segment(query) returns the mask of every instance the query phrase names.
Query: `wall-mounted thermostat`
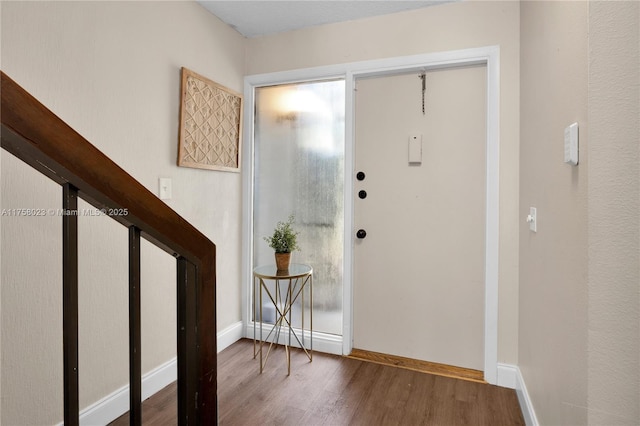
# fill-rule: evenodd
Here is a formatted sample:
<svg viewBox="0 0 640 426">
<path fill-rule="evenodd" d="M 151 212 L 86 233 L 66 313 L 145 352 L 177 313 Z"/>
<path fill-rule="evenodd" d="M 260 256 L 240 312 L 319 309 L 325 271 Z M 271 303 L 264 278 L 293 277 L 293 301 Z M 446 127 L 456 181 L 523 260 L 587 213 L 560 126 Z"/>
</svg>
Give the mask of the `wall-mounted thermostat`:
<svg viewBox="0 0 640 426">
<path fill-rule="evenodd" d="M 565 128 L 564 135 L 564 162 L 574 166 L 578 165 L 578 148 L 579 144 L 578 137 L 578 123 L 574 123 L 569 126 Z"/>
</svg>

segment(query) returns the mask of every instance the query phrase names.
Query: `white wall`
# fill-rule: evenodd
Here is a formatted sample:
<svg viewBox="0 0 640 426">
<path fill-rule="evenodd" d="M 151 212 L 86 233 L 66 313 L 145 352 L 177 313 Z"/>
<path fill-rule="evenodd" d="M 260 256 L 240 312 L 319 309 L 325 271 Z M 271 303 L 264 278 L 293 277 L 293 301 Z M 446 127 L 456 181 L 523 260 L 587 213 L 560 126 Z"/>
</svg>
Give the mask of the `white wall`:
<svg viewBox="0 0 640 426">
<path fill-rule="evenodd" d="M 634 2 L 527 2 L 521 3 L 521 219 L 527 215 L 529 206 L 538 206 L 539 226 L 537 235 L 530 233 L 526 224 L 521 222 L 520 255 L 520 308 L 519 365 L 540 424 L 636 425 L 640 423 L 640 228 L 638 216 L 640 200 L 639 163 L 640 110 L 640 3 Z M 580 163 L 576 168 L 563 164 L 563 128 L 575 121 L 580 124 Z"/>
<path fill-rule="evenodd" d="M 185 66 L 236 91 L 243 90 L 244 38 L 192 2 L 2 2 L 1 69 L 155 194 L 160 176 L 173 178 L 173 198 L 166 203 L 204 233 L 217 245 L 217 265 L 218 329 L 223 329 L 240 320 L 240 266 L 241 174 L 176 167 L 180 81 L 180 67 Z M 2 387 L 12 391 L 3 393 L 0 421 L 4 424 L 51 424 L 62 420 L 61 271 L 61 221 L 59 217 L 30 218 L 6 216 L 2 218 L 2 291 L 1 295 L 2 331 Z M 80 407 L 86 406 L 127 384 L 127 230 L 105 218 L 80 218 Z M 175 356 L 175 259 L 146 243 L 142 251 L 143 371 L 147 372 Z M 60 208 L 61 189 L 2 150 L 2 208 Z"/>
<path fill-rule="evenodd" d="M 588 227 L 589 248 L 588 289 L 589 294 L 588 349 L 588 421 L 590 425 L 640 425 L 640 207 L 640 2 L 593 2 L 589 4 L 589 45 L 588 120 L 589 124 Z"/>
<path fill-rule="evenodd" d="M 587 180 L 590 157 L 586 155 L 590 138 L 587 116 L 587 2 L 528 2 L 521 3 L 521 81 L 520 248 L 520 308 L 519 365 L 541 424 L 586 424 L 587 372 L 587 288 L 586 284 L 587 254 Z M 576 168 L 563 163 L 564 128 L 574 122 L 580 123 L 580 161 Z M 531 232 L 525 220 L 530 206 L 537 207 L 538 225 L 537 233 Z"/>
<path fill-rule="evenodd" d="M 254 74 L 366 60 L 493 45 L 500 45 L 500 118 L 500 196 L 499 287 L 498 362 L 517 364 L 518 278 L 518 220 L 519 106 L 519 2 L 482 2 L 454 3 L 391 15 L 316 27 L 269 36 L 248 39 L 246 73 Z"/>
</svg>

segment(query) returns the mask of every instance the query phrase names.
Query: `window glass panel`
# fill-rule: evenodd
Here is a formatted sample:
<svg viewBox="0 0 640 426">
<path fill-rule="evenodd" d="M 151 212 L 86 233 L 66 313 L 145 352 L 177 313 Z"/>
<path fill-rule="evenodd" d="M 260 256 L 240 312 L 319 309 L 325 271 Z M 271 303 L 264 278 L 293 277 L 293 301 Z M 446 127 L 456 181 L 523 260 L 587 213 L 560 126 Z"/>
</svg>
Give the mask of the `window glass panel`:
<svg viewBox="0 0 640 426">
<path fill-rule="evenodd" d="M 286 221 L 291 213 L 295 216 L 295 229 L 299 231 L 298 242 L 302 250 L 292 253 L 292 262 L 308 264 L 314 268 L 314 331 L 342 335 L 343 236 L 344 225 L 343 184 L 344 179 L 345 91 L 345 80 L 336 80 L 256 88 L 254 189 L 254 266 L 274 263 L 274 253 L 263 237 L 271 235 L 278 221 Z"/>
</svg>

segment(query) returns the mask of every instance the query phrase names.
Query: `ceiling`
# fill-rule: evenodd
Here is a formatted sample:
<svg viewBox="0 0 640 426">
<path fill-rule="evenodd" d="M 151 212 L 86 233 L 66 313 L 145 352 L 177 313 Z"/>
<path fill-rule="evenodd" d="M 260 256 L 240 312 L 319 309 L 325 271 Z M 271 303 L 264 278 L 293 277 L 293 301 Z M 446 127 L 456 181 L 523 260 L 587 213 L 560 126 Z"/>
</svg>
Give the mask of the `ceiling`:
<svg viewBox="0 0 640 426">
<path fill-rule="evenodd" d="M 202 6 L 242 34 L 247 37 L 254 37 L 299 29 L 319 25 L 359 19 L 427 7 L 455 0 L 342 0 L 326 1 L 305 0 L 291 1 L 273 0 L 252 1 L 246 0 L 224 1 L 217 1 L 197 0 Z"/>
</svg>

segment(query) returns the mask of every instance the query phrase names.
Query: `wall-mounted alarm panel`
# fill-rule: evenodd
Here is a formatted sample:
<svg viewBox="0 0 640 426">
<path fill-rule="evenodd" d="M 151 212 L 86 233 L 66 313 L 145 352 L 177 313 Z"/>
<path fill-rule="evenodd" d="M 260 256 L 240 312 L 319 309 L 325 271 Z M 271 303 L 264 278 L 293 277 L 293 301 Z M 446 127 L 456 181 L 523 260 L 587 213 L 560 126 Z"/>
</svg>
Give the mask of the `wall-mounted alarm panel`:
<svg viewBox="0 0 640 426">
<path fill-rule="evenodd" d="M 421 164 L 422 160 L 422 134 L 412 134 L 409 136 L 408 153 L 408 158 L 409 164 Z"/>
<path fill-rule="evenodd" d="M 574 123 L 569 126 L 565 128 L 564 135 L 564 162 L 574 166 L 578 165 L 578 149 L 579 145 L 578 134 L 578 123 Z"/>
</svg>

